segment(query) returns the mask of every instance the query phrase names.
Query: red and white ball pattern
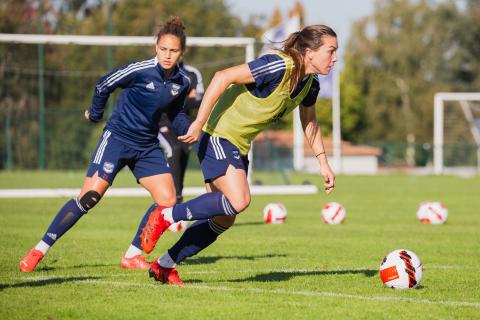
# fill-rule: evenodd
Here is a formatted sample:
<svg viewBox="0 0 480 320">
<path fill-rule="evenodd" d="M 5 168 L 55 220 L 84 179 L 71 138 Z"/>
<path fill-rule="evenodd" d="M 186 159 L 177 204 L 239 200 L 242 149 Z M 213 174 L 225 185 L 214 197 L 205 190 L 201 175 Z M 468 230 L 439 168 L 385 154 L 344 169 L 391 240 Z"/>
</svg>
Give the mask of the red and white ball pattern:
<svg viewBox="0 0 480 320">
<path fill-rule="evenodd" d="M 442 224 L 446 222 L 448 217 L 448 210 L 444 204 L 440 202 L 429 201 L 423 202 L 417 207 L 416 215 L 418 220 L 428 224 Z"/>
<path fill-rule="evenodd" d="M 340 224 L 345 220 L 346 216 L 346 210 L 340 203 L 334 202 L 329 202 L 324 205 L 321 212 L 322 219 L 325 223 L 330 224 Z"/>
<path fill-rule="evenodd" d="M 399 249 L 391 252 L 382 260 L 380 267 L 380 276 L 384 285 L 391 288 L 400 289 L 408 289 L 417 287 L 421 282 L 423 275 L 423 266 L 417 255 L 412 251 L 405 249 Z"/>
<path fill-rule="evenodd" d="M 279 203 L 271 203 L 266 206 L 265 207 L 263 211 L 263 220 L 268 224 L 281 224 L 285 222 L 287 215 L 287 210 L 285 206 L 283 204 Z"/>
<path fill-rule="evenodd" d="M 186 230 L 188 226 L 188 221 L 179 221 L 170 225 L 167 229 L 168 231 L 175 232 L 182 232 Z"/>
</svg>

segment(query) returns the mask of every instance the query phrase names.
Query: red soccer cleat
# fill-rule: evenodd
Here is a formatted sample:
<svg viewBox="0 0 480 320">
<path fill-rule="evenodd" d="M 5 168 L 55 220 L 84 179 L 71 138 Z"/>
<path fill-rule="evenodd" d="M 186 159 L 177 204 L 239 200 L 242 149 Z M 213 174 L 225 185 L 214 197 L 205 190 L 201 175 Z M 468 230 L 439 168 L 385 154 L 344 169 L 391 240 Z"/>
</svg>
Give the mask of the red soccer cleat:
<svg viewBox="0 0 480 320">
<path fill-rule="evenodd" d="M 162 212 L 166 207 L 160 206 L 151 213 L 147 222 L 141 233 L 141 242 L 144 252 L 148 254 L 153 251 L 157 241 L 164 232 L 171 224 L 169 221 L 165 220 Z"/>
<path fill-rule="evenodd" d="M 166 268 L 162 267 L 159 265 L 157 260 L 155 260 L 151 265 L 150 269 L 149 270 L 149 276 L 154 278 L 157 281 L 168 284 L 177 286 L 181 286 L 185 283 L 179 278 L 177 270 L 174 268 Z"/>
<path fill-rule="evenodd" d="M 147 270 L 150 268 L 150 264 L 146 261 L 145 257 L 140 255 L 137 255 L 131 258 L 127 258 L 123 257 L 120 265 L 122 268 L 129 269 L 134 269 Z"/>
<path fill-rule="evenodd" d="M 41 251 L 37 250 L 33 247 L 27 254 L 25 257 L 20 260 L 19 267 L 20 271 L 25 272 L 32 272 L 40 261 L 41 261 L 44 256 L 44 255 Z"/>
</svg>

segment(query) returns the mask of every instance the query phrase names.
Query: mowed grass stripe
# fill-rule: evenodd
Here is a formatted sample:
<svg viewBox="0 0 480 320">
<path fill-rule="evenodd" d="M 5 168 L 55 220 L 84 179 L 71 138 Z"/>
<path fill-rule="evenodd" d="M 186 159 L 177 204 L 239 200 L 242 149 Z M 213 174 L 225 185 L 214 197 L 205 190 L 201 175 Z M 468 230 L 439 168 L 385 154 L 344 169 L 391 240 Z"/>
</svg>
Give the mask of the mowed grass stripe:
<svg viewBox="0 0 480 320">
<path fill-rule="evenodd" d="M 299 274 L 313 272 L 329 271 L 330 272 L 359 271 L 372 270 L 372 267 L 365 267 L 361 268 L 348 268 L 324 269 L 256 269 L 255 271 L 251 270 L 232 269 L 228 270 L 212 270 L 182 271 L 182 274 L 190 275 L 211 274 L 233 274 L 256 273 L 282 272 L 286 273 Z M 106 274 L 64 274 L 57 276 L 47 276 L 43 275 L 18 277 L 14 280 L 30 280 L 34 281 L 43 280 L 47 280 L 57 278 L 62 278 L 83 276 L 100 277 L 104 277 Z M 424 266 L 424 269 L 428 270 L 439 269 L 439 270 L 446 269 L 457 269 L 461 270 L 472 269 L 478 270 L 478 267 L 474 266 L 446 265 L 444 266 L 438 265 L 434 265 L 430 266 Z M 131 277 L 133 273 L 127 272 L 125 273 L 120 273 L 112 275 L 107 275 L 110 277 Z M 0 279 L 13 279 L 10 277 L 0 277 Z M 140 275 L 143 273 L 137 273 Z"/>
<path fill-rule="evenodd" d="M 70 282 L 74 283 L 110 285 L 124 287 L 136 287 L 167 290 L 173 289 L 192 290 L 229 291 L 227 292 L 245 292 L 263 294 L 288 295 L 296 296 L 325 297 L 360 300 L 386 302 L 398 302 L 424 304 L 435 305 L 442 305 L 460 307 L 465 307 L 480 308 L 480 302 L 456 301 L 441 300 L 437 301 L 433 300 L 408 298 L 389 296 L 366 296 L 331 292 L 303 291 L 276 289 L 272 290 L 254 287 L 242 288 L 234 287 L 216 286 L 186 285 L 182 287 L 168 286 L 155 283 L 151 284 L 132 282 L 110 281 L 91 279 L 80 279 L 80 276 L 78 280 L 71 279 Z M 45 277 L 39 276 L 37 280 L 48 280 L 61 279 L 66 277 Z M 37 277 L 29 277 L 33 280 Z"/>
<path fill-rule="evenodd" d="M 389 318 L 410 319 L 478 319 L 480 299 L 479 282 L 480 216 L 477 211 L 480 206 L 480 179 L 463 179 L 452 177 L 420 177 L 398 176 L 358 177 L 339 176 L 337 189 L 332 195 L 254 196 L 250 208 L 238 216 L 236 224 L 215 243 L 197 256 L 189 258 L 179 266 L 179 274 L 190 287 L 183 289 L 173 288 L 153 282 L 144 271 L 123 271 L 119 266 L 121 257 L 128 246 L 145 211 L 152 204 L 149 198 L 106 198 L 58 242 L 32 275 L 18 272 L 18 261 L 41 237 L 58 210 L 68 199 L 0 199 L 0 250 L 0 319 L 52 318 L 57 319 L 144 319 L 158 318 L 159 308 L 171 319 L 323 319 L 385 319 Z M 425 274 L 419 290 L 396 291 L 383 287 L 378 272 L 380 261 L 389 252 L 400 247 L 414 251 L 425 265 Z M 445 225 L 431 226 L 417 222 L 415 214 L 416 206 L 423 200 L 443 201 L 449 209 L 449 219 Z M 328 226 L 320 220 L 320 208 L 328 201 L 338 201 L 347 208 L 347 220 L 342 225 Z M 267 203 L 281 201 L 288 209 L 288 218 L 284 225 L 267 225 L 262 222 L 262 210 Z M 155 253 L 147 257 L 149 261 L 165 252 L 182 234 L 167 233 L 158 243 Z M 321 178 L 310 176 L 312 182 L 321 184 Z M 13 188 L 14 182 L 2 182 L 6 187 Z M 38 187 L 57 187 L 43 184 L 38 181 Z M 129 314 L 134 309 L 137 317 Z M 55 178 L 44 175 L 50 181 Z M 61 182 L 58 187 L 68 186 Z"/>
</svg>

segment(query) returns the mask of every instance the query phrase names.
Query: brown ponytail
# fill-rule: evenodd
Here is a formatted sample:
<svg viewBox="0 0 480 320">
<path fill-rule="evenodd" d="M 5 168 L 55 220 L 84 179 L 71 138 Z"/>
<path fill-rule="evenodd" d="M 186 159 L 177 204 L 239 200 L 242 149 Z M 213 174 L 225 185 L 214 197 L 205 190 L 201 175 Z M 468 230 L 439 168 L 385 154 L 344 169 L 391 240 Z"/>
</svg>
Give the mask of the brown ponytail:
<svg viewBox="0 0 480 320">
<path fill-rule="evenodd" d="M 186 38 L 185 31 L 184 33 L 185 28 L 184 24 L 180 18 L 176 16 L 171 16 L 164 24 L 160 26 L 160 30 L 157 34 L 157 43 L 163 35 L 170 34 L 176 36 L 180 39 L 182 52 L 183 51 L 184 51 L 186 47 Z"/>
<path fill-rule="evenodd" d="M 323 25 L 312 25 L 304 28 L 300 31 L 292 33 L 287 39 L 283 41 L 283 47 L 281 51 L 289 56 L 293 59 L 295 67 L 290 77 L 290 92 L 293 92 L 296 87 L 305 73 L 305 67 L 303 59 L 306 49 L 316 50 L 323 45 L 323 37 L 326 36 L 337 37 L 336 33 L 330 27 Z"/>
</svg>

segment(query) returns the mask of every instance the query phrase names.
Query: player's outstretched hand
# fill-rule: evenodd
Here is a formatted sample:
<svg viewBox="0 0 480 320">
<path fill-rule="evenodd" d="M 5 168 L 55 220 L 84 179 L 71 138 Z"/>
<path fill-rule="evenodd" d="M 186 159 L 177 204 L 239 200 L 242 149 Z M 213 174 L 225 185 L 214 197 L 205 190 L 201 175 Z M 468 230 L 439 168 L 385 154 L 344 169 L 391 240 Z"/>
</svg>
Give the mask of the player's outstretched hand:
<svg viewBox="0 0 480 320">
<path fill-rule="evenodd" d="M 178 137 L 178 140 L 187 143 L 192 144 L 198 141 L 201 131 L 202 127 L 201 123 L 197 121 L 193 121 L 190 126 L 186 134 Z"/>
<path fill-rule="evenodd" d="M 326 194 L 330 194 L 334 190 L 335 184 L 335 176 L 328 164 L 325 164 L 321 166 L 321 168 L 320 173 L 324 180 L 324 185 Z"/>
</svg>

